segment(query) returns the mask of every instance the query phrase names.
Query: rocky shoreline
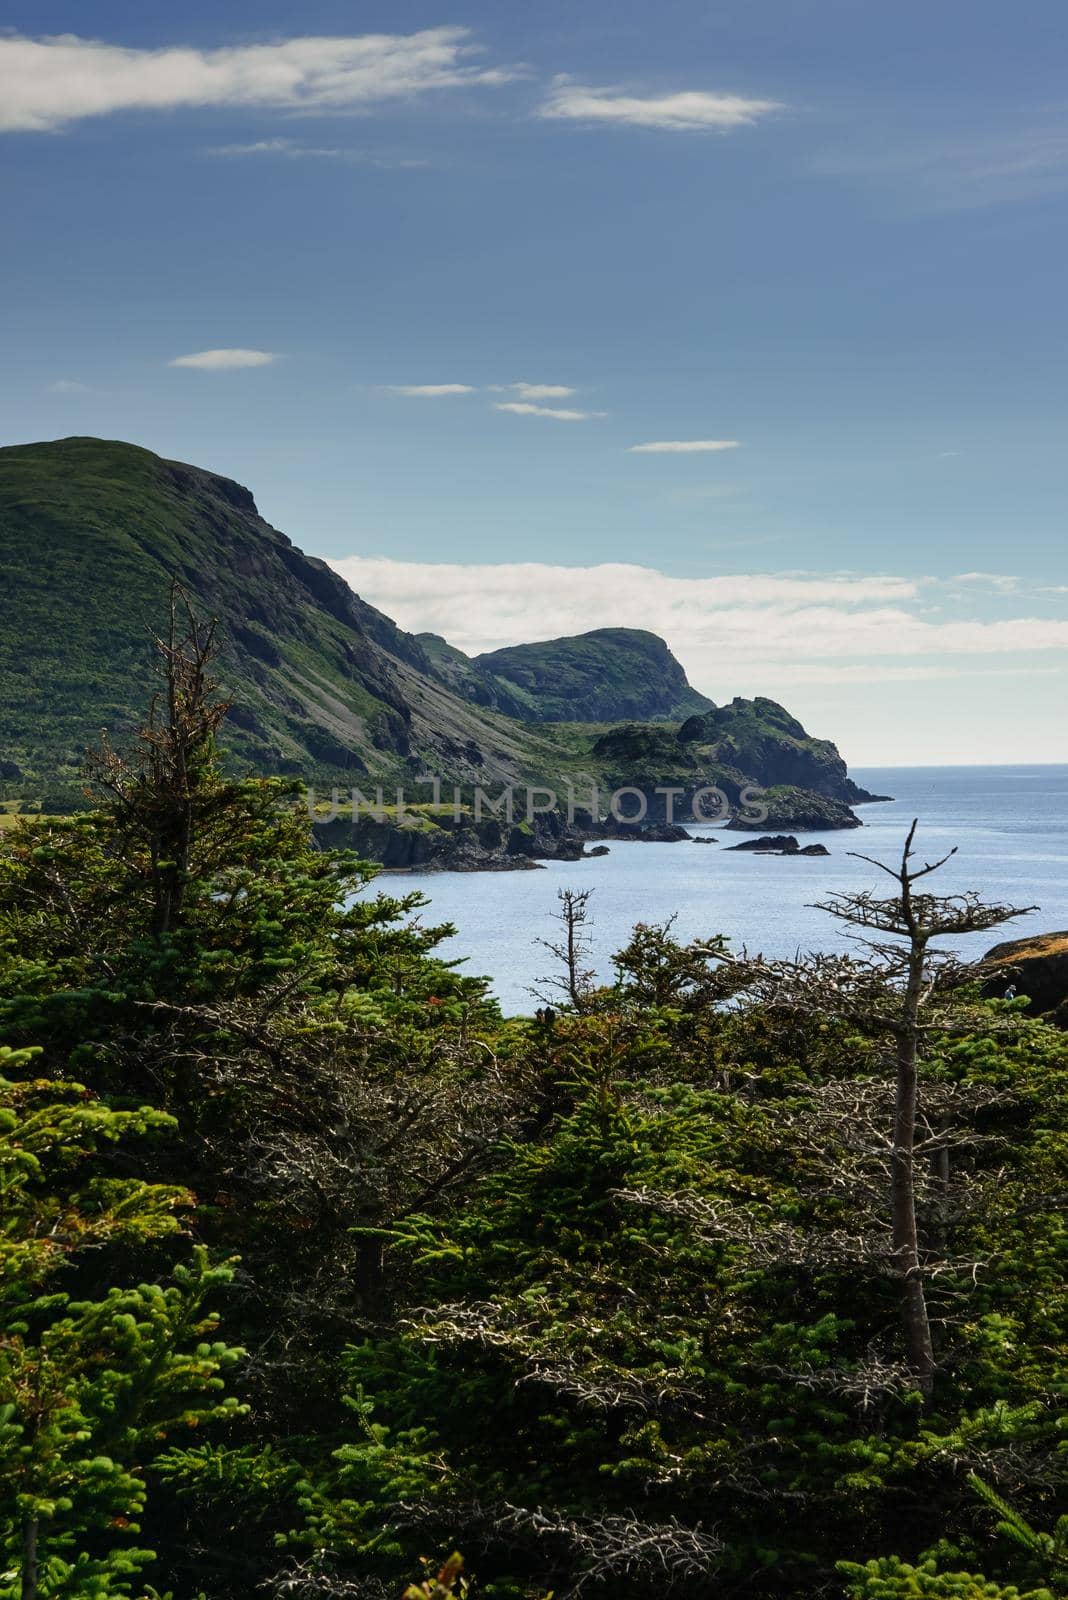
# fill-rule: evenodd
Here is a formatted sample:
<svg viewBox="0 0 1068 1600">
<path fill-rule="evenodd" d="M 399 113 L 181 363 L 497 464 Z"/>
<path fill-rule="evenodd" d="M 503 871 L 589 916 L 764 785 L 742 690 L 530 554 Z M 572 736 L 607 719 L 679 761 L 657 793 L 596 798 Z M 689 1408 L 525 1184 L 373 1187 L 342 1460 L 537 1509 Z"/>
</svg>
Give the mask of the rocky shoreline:
<svg viewBox="0 0 1068 1600">
<path fill-rule="evenodd" d="M 758 854 L 784 856 L 804 856 L 808 857 L 829 856 L 831 852 L 821 842 L 802 847 L 794 835 L 776 835 L 764 836 L 728 847 L 731 851 L 742 851 Z"/>
<path fill-rule="evenodd" d="M 575 861 L 607 854 L 613 843 L 716 843 L 708 834 L 692 835 L 685 824 L 663 820 L 623 821 L 577 812 L 572 822 L 559 811 L 537 813 L 529 820 L 508 820 L 491 816 L 476 817 L 470 808 L 410 807 L 403 820 L 364 814 L 354 820 L 344 815 L 316 825 L 316 832 L 324 847 L 350 849 L 389 872 L 428 871 L 470 872 L 530 870 L 549 860 Z M 768 796 L 768 817 L 759 823 L 737 814 L 724 824 L 725 830 L 760 834 L 728 848 L 756 853 L 817 856 L 829 853 L 823 844 L 801 846 L 794 833 L 860 827 L 863 823 L 844 803 L 799 791 Z"/>
<path fill-rule="evenodd" d="M 605 730 L 579 751 L 590 767 L 576 771 L 574 754 L 557 781 L 568 788 L 569 806 L 565 812 L 554 788 L 529 786 L 529 780 L 495 789 L 454 784 L 452 804 L 440 804 L 443 778 L 417 777 L 415 786 L 432 785 L 436 803 L 403 804 L 366 809 L 316 824 L 326 844 L 350 848 L 388 871 L 525 871 L 547 860 L 574 860 L 606 852 L 613 842 L 680 842 L 692 839 L 687 823 L 698 822 L 756 837 L 751 848 L 767 853 L 766 837 L 778 840 L 781 854 L 826 854 L 824 846 L 801 848 L 794 834 L 857 829 L 863 823 L 852 807 L 885 799 L 854 784 L 835 745 L 808 737 L 801 725 L 771 700 L 736 701 L 691 717 L 678 728 L 665 723 L 628 724 Z M 588 811 L 575 806 L 575 793 L 581 794 Z"/>
<path fill-rule="evenodd" d="M 379 863 L 385 872 L 424 871 L 469 872 L 531 870 L 547 860 L 576 860 L 608 854 L 609 841 L 640 842 L 681 842 L 691 839 L 685 827 L 664 822 L 630 823 L 585 817 L 570 824 L 560 812 L 538 813 L 529 821 L 508 822 L 492 817 L 475 818 L 471 812 L 412 810 L 403 823 L 364 815 L 354 823 L 350 817 L 316 825 L 316 833 L 326 848 L 350 848 L 365 858 Z"/>
</svg>

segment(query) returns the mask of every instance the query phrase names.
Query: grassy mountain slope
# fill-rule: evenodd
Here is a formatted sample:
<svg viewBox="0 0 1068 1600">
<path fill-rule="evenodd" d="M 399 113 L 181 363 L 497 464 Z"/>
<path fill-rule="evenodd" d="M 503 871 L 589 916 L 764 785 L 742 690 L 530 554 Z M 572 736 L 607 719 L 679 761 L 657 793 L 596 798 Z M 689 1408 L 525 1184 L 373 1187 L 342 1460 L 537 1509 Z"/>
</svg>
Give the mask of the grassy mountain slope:
<svg viewBox="0 0 1068 1600">
<path fill-rule="evenodd" d="M 504 648 L 475 657 L 473 665 L 497 685 L 500 693 L 525 708 L 529 717 L 552 722 L 681 719 L 713 708 L 712 702 L 690 686 L 683 669 L 662 638 L 640 629 L 604 628 L 579 635 Z"/>
<path fill-rule="evenodd" d="M 150 632 L 162 628 L 169 583 L 176 575 L 199 605 L 221 620 L 224 683 L 235 702 L 226 742 L 236 763 L 264 772 L 296 772 L 324 780 L 397 782 L 419 770 L 470 781 L 486 775 L 503 782 L 553 764 L 554 748 L 508 720 L 459 700 L 436 678 L 420 644 L 355 595 L 325 563 L 308 557 L 258 515 L 251 493 L 229 480 L 124 443 L 77 438 L 0 450 L 0 551 L 7 623 L 0 637 L 0 759 L 10 782 L 75 792 L 84 749 L 105 727 L 121 739 L 141 717 L 153 684 Z"/>
<path fill-rule="evenodd" d="M 170 582 L 177 576 L 200 612 L 220 620 L 221 676 L 233 703 L 225 740 L 230 762 L 238 770 L 299 775 L 318 789 L 404 785 L 409 798 L 431 798 L 415 781 L 425 773 L 464 787 L 549 786 L 561 794 L 568 779 L 587 793 L 591 776 L 606 797 L 613 787 L 677 784 L 687 793 L 719 781 L 732 797 L 748 782 L 787 787 L 775 819 L 785 827 L 820 826 L 822 800 L 840 807 L 839 826 L 852 821 L 843 804 L 860 797 L 833 745 L 813 739 L 773 701 L 736 702 L 719 709 L 693 689 L 663 640 L 639 630 L 610 629 L 469 658 L 434 635 L 411 636 L 359 597 L 323 562 L 307 556 L 259 516 L 250 491 L 225 478 L 124 443 L 77 438 L 0 450 L 0 568 L 4 576 L 5 626 L 0 632 L 0 801 L 41 799 L 55 810 L 78 801 L 84 751 L 105 729 L 121 744 L 141 720 L 155 684 L 152 633 L 163 631 Z"/>
<path fill-rule="evenodd" d="M 425 652 L 435 676 L 460 698 L 522 720 L 537 719 L 537 713 L 531 709 L 529 701 L 512 692 L 509 685 L 502 679 L 497 679 L 479 667 L 476 661 L 438 635 L 431 633 L 421 633 L 415 636 Z"/>
<path fill-rule="evenodd" d="M 514 646 L 471 658 L 436 634 L 424 633 L 416 636 L 441 680 L 463 698 L 522 719 L 543 722 L 613 722 L 627 719 L 675 720 L 713 709 L 713 702 L 690 686 L 683 669 L 663 640 L 647 631 L 625 628 L 603 628 L 580 635 Z"/>
</svg>

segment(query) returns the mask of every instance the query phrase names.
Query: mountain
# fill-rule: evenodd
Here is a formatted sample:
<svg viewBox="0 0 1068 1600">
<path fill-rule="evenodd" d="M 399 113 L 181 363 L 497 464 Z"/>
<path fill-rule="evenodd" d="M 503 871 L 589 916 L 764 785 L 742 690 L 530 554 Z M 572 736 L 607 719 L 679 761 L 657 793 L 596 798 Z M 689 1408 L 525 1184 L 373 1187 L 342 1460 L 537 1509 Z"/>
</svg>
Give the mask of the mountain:
<svg viewBox="0 0 1068 1600">
<path fill-rule="evenodd" d="M 624 628 L 602 628 L 580 635 L 509 647 L 470 658 L 434 634 L 418 635 L 441 678 L 457 692 L 481 705 L 490 705 L 513 716 L 548 722 L 601 722 L 626 720 L 675 720 L 714 709 L 713 702 L 690 686 L 682 667 L 663 640 L 648 631 Z"/>
<path fill-rule="evenodd" d="M 862 803 L 881 798 L 861 789 L 848 776 L 846 764 L 832 742 L 811 737 L 801 724 L 779 704 L 763 696 L 751 700 L 737 697 L 729 703 L 690 718 L 679 728 L 679 741 L 701 747 L 707 760 L 736 768 L 764 786 L 792 786 L 850 804 Z"/>
<path fill-rule="evenodd" d="M 323 562 L 307 556 L 260 517 L 250 491 L 225 478 L 124 443 L 76 438 L 0 449 L 0 566 L 4 575 L 5 625 L 0 636 L 0 754 L 9 783 L 75 794 L 84 749 L 105 727 L 119 739 L 137 727 L 154 686 L 151 631 L 163 629 L 170 580 L 177 576 L 197 606 L 220 620 L 222 678 L 234 702 L 226 741 L 235 762 L 264 773 L 300 773 L 321 782 L 399 782 L 421 771 L 469 782 L 492 777 L 501 783 L 542 772 L 560 758 L 554 748 L 509 720 L 448 693 L 421 644 L 360 598 Z"/>
<path fill-rule="evenodd" d="M 417 781 L 432 775 L 460 788 L 469 809 L 476 788 L 574 785 L 580 809 L 591 778 L 600 786 L 599 814 L 585 823 L 596 834 L 613 788 L 631 786 L 648 795 L 650 821 L 667 821 L 657 785 L 676 786 L 680 820 L 694 792 L 718 783 L 738 810 L 747 783 L 771 788 L 770 822 L 780 830 L 858 825 L 848 806 L 866 796 L 852 784 L 835 746 L 813 738 L 775 702 L 736 700 L 721 708 L 692 689 L 664 641 L 642 630 L 612 629 L 468 657 L 434 635 L 411 636 L 354 593 L 325 562 L 307 556 L 260 516 L 250 491 L 225 477 L 120 442 L 75 438 L 0 449 L 0 568 L 4 577 L 4 626 L 0 633 L 0 801 L 35 801 L 60 811 L 81 802 L 80 773 L 85 750 L 105 730 L 124 743 L 141 721 L 156 683 L 152 633 L 164 630 L 170 585 L 177 577 L 198 612 L 219 619 L 221 680 L 232 703 L 224 744 L 232 769 L 300 776 L 321 791 L 404 787 L 409 801 L 432 797 Z M 500 830 L 492 823 L 464 843 L 428 836 L 446 824 L 431 806 L 412 819 L 433 859 L 481 858 L 500 848 L 511 855 L 582 849 L 576 833 L 551 816 Z M 367 838 L 387 859 L 424 860 L 408 836 L 398 846 L 396 817 L 386 817 Z"/>
<path fill-rule="evenodd" d="M 456 695 L 477 705 L 501 711 L 506 715 L 523 720 L 532 717 L 528 705 L 513 693 L 504 680 L 498 680 L 478 666 L 475 660 L 437 634 L 423 632 L 415 636 L 424 651 L 434 675 Z"/>
<path fill-rule="evenodd" d="M 735 829 L 796 831 L 847 828 L 861 825 L 849 806 L 877 798 L 853 784 L 834 745 L 809 738 L 800 724 L 793 724 L 799 731 L 784 748 L 782 764 L 778 766 L 755 731 L 747 747 L 719 736 L 715 712 L 689 719 L 680 728 L 650 723 L 611 728 L 594 739 L 589 750 L 603 783 L 610 789 L 629 787 L 640 789 L 647 799 L 652 820 L 681 818 L 697 792 L 711 785 L 728 798 L 734 814 L 726 825 Z M 755 786 L 763 791 L 764 816 L 755 815 L 745 793 Z M 773 701 L 734 701 L 733 708 L 766 707 L 787 716 Z M 808 757 L 808 769 L 819 785 L 797 781 Z M 666 790 L 679 790 L 668 811 Z M 764 716 L 752 717 L 753 727 L 764 727 Z"/>
</svg>

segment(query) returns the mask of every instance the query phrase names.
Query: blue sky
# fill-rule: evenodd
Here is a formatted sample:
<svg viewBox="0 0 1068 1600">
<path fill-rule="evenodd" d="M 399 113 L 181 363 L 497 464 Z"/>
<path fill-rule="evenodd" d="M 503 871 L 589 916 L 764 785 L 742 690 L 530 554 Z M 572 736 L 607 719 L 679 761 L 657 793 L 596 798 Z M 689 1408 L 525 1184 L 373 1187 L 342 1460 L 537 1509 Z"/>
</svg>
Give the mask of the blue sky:
<svg viewBox="0 0 1068 1600">
<path fill-rule="evenodd" d="M 84 432 L 128 439 L 247 482 L 266 516 L 410 627 L 434 627 L 470 650 L 617 621 L 662 631 L 708 694 L 774 693 L 857 761 L 1068 760 L 1062 722 L 1068 657 L 1065 246 L 1068 235 L 1068 14 L 1060 0 L 865 3 L 861 0 L 591 0 L 529 4 L 82 4 L 15 1 L 0 39 L 0 203 L 7 221 L 0 435 L 5 443 Z"/>
</svg>

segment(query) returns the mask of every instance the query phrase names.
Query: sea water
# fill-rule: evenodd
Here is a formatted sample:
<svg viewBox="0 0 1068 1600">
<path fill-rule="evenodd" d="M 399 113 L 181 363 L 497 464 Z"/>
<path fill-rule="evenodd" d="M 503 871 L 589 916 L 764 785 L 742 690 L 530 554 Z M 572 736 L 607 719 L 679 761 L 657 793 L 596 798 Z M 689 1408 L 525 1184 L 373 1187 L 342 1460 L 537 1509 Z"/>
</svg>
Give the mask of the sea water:
<svg viewBox="0 0 1068 1600">
<path fill-rule="evenodd" d="M 799 834 L 800 844 L 824 843 L 830 857 L 762 856 L 728 849 L 748 836 L 696 824 L 689 831 L 717 839 L 710 845 L 611 842 L 609 855 L 575 862 L 545 862 L 539 870 L 477 873 L 413 873 L 377 881 L 383 892 L 419 889 L 431 903 L 419 916 L 426 923 L 453 922 L 457 933 L 439 948 L 445 958 L 463 960 L 462 971 L 487 976 L 506 1013 L 529 1013 L 537 1003 L 530 991 L 555 963 L 538 941 L 559 936 L 557 891 L 563 887 L 594 890 L 589 905 L 594 965 L 601 980 L 612 979 L 612 954 L 625 943 L 635 922 L 661 922 L 673 916 L 675 936 L 684 941 L 725 933 L 733 947 L 780 958 L 811 950 L 851 949 L 849 930 L 813 904 L 833 891 L 894 890 L 889 878 L 853 855 L 855 851 L 894 864 L 912 819 L 919 818 L 915 855 L 926 862 L 957 848 L 952 860 L 924 886 L 940 894 L 975 888 L 986 899 L 1036 908 L 992 933 L 961 937 L 952 947 L 972 960 L 1001 939 L 1068 928 L 1068 766 L 863 769 L 851 775 L 871 792 L 894 795 L 894 801 L 857 807 L 862 829 Z"/>
</svg>

